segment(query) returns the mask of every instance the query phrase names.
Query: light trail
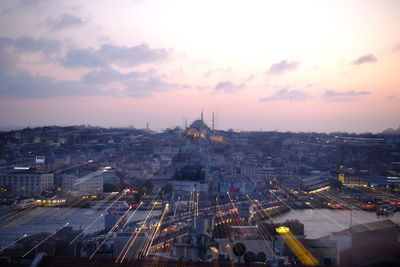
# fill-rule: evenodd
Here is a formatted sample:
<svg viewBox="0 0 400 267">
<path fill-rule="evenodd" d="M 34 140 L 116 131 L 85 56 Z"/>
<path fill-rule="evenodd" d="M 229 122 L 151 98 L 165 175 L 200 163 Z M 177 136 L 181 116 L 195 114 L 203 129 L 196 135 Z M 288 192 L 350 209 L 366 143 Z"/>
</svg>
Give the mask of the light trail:
<svg viewBox="0 0 400 267">
<path fill-rule="evenodd" d="M 82 232 L 77 235 L 69 244 L 70 245 L 76 241 L 79 237 L 80 236 L 90 227 L 105 214 L 100 214 L 96 219 L 85 228 L 82 231 Z"/>
<path fill-rule="evenodd" d="M 397 202 L 400 198 L 400 197 L 393 194 L 385 191 L 379 188 L 374 187 L 372 191 L 372 193 L 374 193 L 373 191 L 375 190 L 387 196 L 395 198 L 395 199 Z"/>
<path fill-rule="evenodd" d="M 13 220 L 4 226 L 5 227 L 10 227 L 19 226 L 24 224 L 35 217 L 41 216 L 42 215 L 48 211 L 48 210 L 44 208 L 42 209 L 32 209 L 27 213 L 23 214 L 22 216 L 17 218 L 18 219 Z"/>
<path fill-rule="evenodd" d="M 290 229 L 286 228 L 288 230 L 284 232 L 279 232 L 279 233 L 285 242 L 300 261 L 301 261 L 302 265 L 309 266 L 315 266 L 319 264 L 319 262 L 303 245 L 291 232 Z"/>
<path fill-rule="evenodd" d="M 113 207 L 113 205 L 127 193 L 124 192 L 118 197 L 109 205 L 108 206 L 104 211 L 106 212 L 107 211 L 112 207 Z"/>
<path fill-rule="evenodd" d="M 149 245 L 152 238 L 156 231 L 158 223 L 154 225 L 151 225 L 148 231 L 149 233 L 143 246 L 142 245 L 142 250 L 138 252 L 138 258 L 139 258 L 145 254 L 147 250 L 148 245 Z"/>
<path fill-rule="evenodd" d="M 125 227 L 129 222 L 134 215 L 138 210 L 143 203 L 142 201 L 140 204 L 136 209 L 130 216 L 126 222 L 122 227 L 122 228 L 126 228 Z"/>
<path fill-rule="evenodd" d="M 272 218 L 268 213 L 267 211 L 266 213 L 263 209 L 259 209 L 252 199 L 251 200 L 248 194 L 246 196 L 249 200 L 250 202 L 256 210 L 261 216 L 268 217 L 271 222 L 273 222 Z M 257 219 L 255 218 L 257 217 L 253 216 L 255 220 Z"/>
<path fill-rule="evenodd" d="M 199 213 L 199 193 L 197 193 L 196 206 L 196 217 L 198 217 Z"/>
<path fill-rule="evenodd" d="M 222 217 L 222 212 L 220 208 L 220 203 L 219 205 L 218 197 L 216 197 L 217 209 L 218 209 L 221 221 L 221 223 L 225 232 L 225 233 L 229 233 L 229 230 L 228 232 L 227 227 L 225 223 L 224 222 L 223 215 Z"/>
<path fill-rule="evenodd" d="M 126 214 L 130 211 L 131 207 L 129 207 L 127 211 L 122 215 L 110 230 L 107 234 L 105 238 L 104 239 L 95 250 L 91 256 L 90 255 L 89 259 L 93 259 L 92 258 L 97 252 L 109 237 L 116 228 L 117 226 L 118 228 L 119 223 L 122 219 L 123 218 L 124 218 Z"/>
<path fill-rule="evenodd" d="M 176 207 L 174 213 L 172 221 L 174 221 L 176 216 L 177 211 L 179 206 L 180 198 L 180 197 L 179 195 Z"/>
<path fill-rule="evenodd" d="M 276 256 L 276 254 L 274 250 L 272 249 L 268 243 L 268 242 L 263 233 L 263 224 L 260 224 L 255 216 L 254 217 L 254 221 L 255 219 L 257 229 L 260 235 L 263 239 L 264 240 L 266 245 L 270 251 L 271 251 L 272 255 Z M 263 213 L 270 218 L 271 222 L 273 222 L 271 217 L 263 211 L 259 209 L 252 199 L 248 196 L 250 195 L 246 195 L 250 202 L 254 207 L 260 214 Z M 268 233 L 267 235 L 271 241 L 274 238 L 269 235 Z"/>
<path fill-rule="evenodd" d="M 137 231 L 135 236 L 134 237 L 135 231 L 133 231 L 131 236 L 125 244 L 123 248 L 117 258 L 115 262 L 116 263 L 117 263 L 125 249 L 125 252 L 121 259 L 120 263 L 122 263 L 128 252 L 131 248 L 136 239 L 140 232 L 142 230 L 150 216 L 155 206 L 154 200 L 155 200 L 158 195 L 161 191 L 161 187 L 153 198 L 152 200 L 147 208 L 149 208 L 153 202 L 153 205 L 151 209 L 147 215 L 146 216 L 146 217 L 138 231 Z M 132 239 L 133 237 L 133 241 Z"/>
<path fill-rule="evenodd" d="M 157 193 L 150 202 L 147 208 L 147 209 L 150 208 L 151 204 L 152 204 L 158 195 L 161 191 L 161 188 L 160 188 Z M 155 202 L 153 205 L 154 207 Z"/>
<path fill-rule="evenodd" d="M 314 210 L 324 217 L 332 222 L 338 226 L 342 228 L 346 227 L 345 226 L 332 219 L 330 216 L 326 215 L 321 211 L 317 208 L 312 205 L 311 206 L 311 202 L 310 205 L 313 209 Z M 286 196 L 291 197 L 283 190 L 280 191 L 286 195 Z M 293 210 L 294 211 L 295 211 L 296 214 L 297 212 L 298 211 Z"/>
<path fill-rule="evenodd" d="M 77 209 L 70 209 L 69 212 L 65 212 L 65 210 L 61 210 L 59 216 L 57 215 L 55 215 L 55 217 L 59 217 L 59 219 L 64 220 L 71 216 L 73 214 L 77 212 Z M 72 208 L 75 207 L 79 208 L 85 204 L 84 201 L 86 200 L 82 198 L 73 203 L 69 206 L 68 207 L 68 208 Z"/>
<path fill-rule="evenodd" d="M 240 216 L 238 212 L 238 208 L 231 197 L 228 191 L 227 193 L 228 197 L 233 208 L 235 212 L 234 213 L 235 218 L 238 224 L 239 225 L 243 225 L 245 224 L 242 217 Z"/>
<path fill-rule="evenodd" d="M 1 252 L 6 249 L 10 247 L 16 243 L 17 242 L 21 240 L 27 236 L 27 234 L 24 234 L 23 236 L 17 239 L 5 247 L 0 250 L 0 252 Z"/>
<path fill-rule="evenodd" d="M 5 220 L 10 220 L 15 217 L 18 216 L 22 216 L 20 215 L 24 216 L 26 214 L 23 213 L 29 213 L 27 212 L 30 211 L 36 208 L 38 206 L 33 206 L 31 207 L 30 207 L 26 209 L 17 211 L 16 213 L 11 216 L 4 219 Z M 7 216 L 6 214 L 5 217 Z M 24 214 L 24 215 L 21 215 L 23 214 Z"/>
<path fill-rule="evenodd" d="M 53 236 L 62 229 L 69 224 L 68 222 L 60 228 L 56 230 L 56 231 L 40 242 L 35 246 L 23 255 L 22 258 L 23 258 L 29 254 L 31 252 L 42 244 L 46 241 L 51 237 Z"/>
<path fill-rule="evenodd" d="M 169 210 L 169 204 L 166 204 L 166 206 L 161 217 L 159 221 L 152 237 L 146 253 L 146 257 L 148 254 L 150 249 L 156 235 L 160 228 L 165 216 Z"/>
<path fill-rule="evenodd" d="M 132 232 L 132 234 L 130 238 L 125 245 L 123 249 L 117 259 L 116 261 L 117 263 L 118 259 L 122 254 L 127 245 L 128 245 L 127 250 L 126 248 L 125 252 L 120 261 L 121 264 L 125 258 L 130 250 L 132 246 L 136 240 L 139 234 L 145 226 L 146 223 L 155 205 L 154 203 L 152 208 L 146 217 L 140 228 L 136 231 L 136 233 L 135 237 L 134 234 L 135 232 Z M 131 255 L 133 251 L 132 251 L 128 254 Z"/>
<path fill-rule="evenodd" d="M 109 195 L 105 198 L 99 202 L 92 208 L 88 211 L 84 213 L 86 214 L 84 215 L 93 214 L 98 208 L 99 207 L 110 200 L 112 198 L 118 194 L 117 192 L 111 192 L 110 195 Z"/>
<path fill-rule="evenodd" d="M 189 203 L 189 214 L 191 212 L 192 200 L 192 196 L 193 192 L 191 191 Z"/>
<path fill-rule="evenodd" d="M 152 208 L 146 216 L 140 228 L 136 231 L 136 235 L 134 235 L 135 233 L 135 231 L 133 231 L 131 236 L 126 243 L 118 256 L 115 262 L 116 263 L 118 263 L 119 260 L 121 264 L 125 258 L 127 254 L 130 250 L 132 246 L 140 232 L 142 230 L 151 214 L 155 206 L 155 204 L 153 204 Z M 121 257 L 122 254 L 122 259 Z M 125 250 L 125 254 L 124 252 Z"/>
<path fill-rule="evenodd" d="M 282 203 L 291 210 L 294 210 L 287 204 L 285 204 L 287 203 L 280 198 L 271 190 L 269 190 L 270 193 L 274 195 L 277 199 L 281 201 L 281 203 Z"/>
</svg>

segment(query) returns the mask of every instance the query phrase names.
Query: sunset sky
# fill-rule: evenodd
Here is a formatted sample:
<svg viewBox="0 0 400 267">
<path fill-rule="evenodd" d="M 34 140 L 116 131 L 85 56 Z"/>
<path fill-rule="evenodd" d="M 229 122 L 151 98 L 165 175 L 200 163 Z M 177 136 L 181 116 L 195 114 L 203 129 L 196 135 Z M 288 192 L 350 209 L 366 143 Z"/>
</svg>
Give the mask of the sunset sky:
<svg viewBox="0 0 400 267">
<path fill-rule="evenodd" d="M 105 126 L 130 126 L 144 128 L 147 122 L 154 131 L 185 124 L 185 118 L 190 122 L 199 117 L 203 109 L 205 122 L 211 125 L 211 113 L 216 112 L 216 129 L 337 132 L 379 132 L 389 127 L 396 128 L 400 126 L 400 0 L 271 1 L 265 0 L 206 0 L 198 1 L 190 0 L 48 1 L 17 1 L 1 0 L 0 5 L 0 125 L 3 129 L 30 126 L 87 124 Z"/>
</svg>

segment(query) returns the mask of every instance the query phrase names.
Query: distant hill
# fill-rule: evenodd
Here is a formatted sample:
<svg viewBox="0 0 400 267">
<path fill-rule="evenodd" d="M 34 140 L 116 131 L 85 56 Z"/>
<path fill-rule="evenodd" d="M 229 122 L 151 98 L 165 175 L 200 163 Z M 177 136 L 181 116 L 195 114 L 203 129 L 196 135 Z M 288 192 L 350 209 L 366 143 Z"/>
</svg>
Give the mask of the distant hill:
<svg viewBox="0 0 400 267">
<path fill-rule="evenodd" d="M 389 128 L 383 131 L 382 134 L 395 135 L 400 135 L 400 127 L 396 129 L 396 130 L 392 128 Z"/>
</svg>

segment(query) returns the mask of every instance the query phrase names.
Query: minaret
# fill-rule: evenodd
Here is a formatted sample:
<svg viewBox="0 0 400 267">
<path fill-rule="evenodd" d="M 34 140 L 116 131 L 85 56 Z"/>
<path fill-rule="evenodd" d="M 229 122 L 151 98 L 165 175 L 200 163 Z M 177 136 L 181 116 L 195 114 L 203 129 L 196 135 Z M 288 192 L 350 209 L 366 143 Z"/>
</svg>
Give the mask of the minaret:
<svg viewBox="0 0 400 267">
<path fill-rule="evenodd" d="M 203 109 L 201 112 L 201 121 L 203 121 Z"/>
<path fill-rule="evenodd" d="M 214 133 L 215 122 L 214 111 L 212 114 L 212 130 Z"/>
</svg>

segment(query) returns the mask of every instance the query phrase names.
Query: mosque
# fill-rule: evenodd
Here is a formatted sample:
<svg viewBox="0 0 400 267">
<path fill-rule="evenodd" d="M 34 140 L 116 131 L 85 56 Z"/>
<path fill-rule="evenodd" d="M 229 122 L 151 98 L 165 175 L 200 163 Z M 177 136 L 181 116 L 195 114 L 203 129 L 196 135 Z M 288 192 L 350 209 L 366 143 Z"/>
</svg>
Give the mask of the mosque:
<svg viewBox="0 0 400 267">
<path fill-rule="evenodd" d="M 204 139 L 210 136 L 211 130 L 205 123 L 203 119 L 203 112 L 201 112 L 201 116 L 200 119 L 196 120 L 191 124 L 189 128 L 186 128 L 185 133 L 186 136 L 193 139 Z M 214 123 L 214 113 L 213 115 L 213 125 Z"/>
</svg>

